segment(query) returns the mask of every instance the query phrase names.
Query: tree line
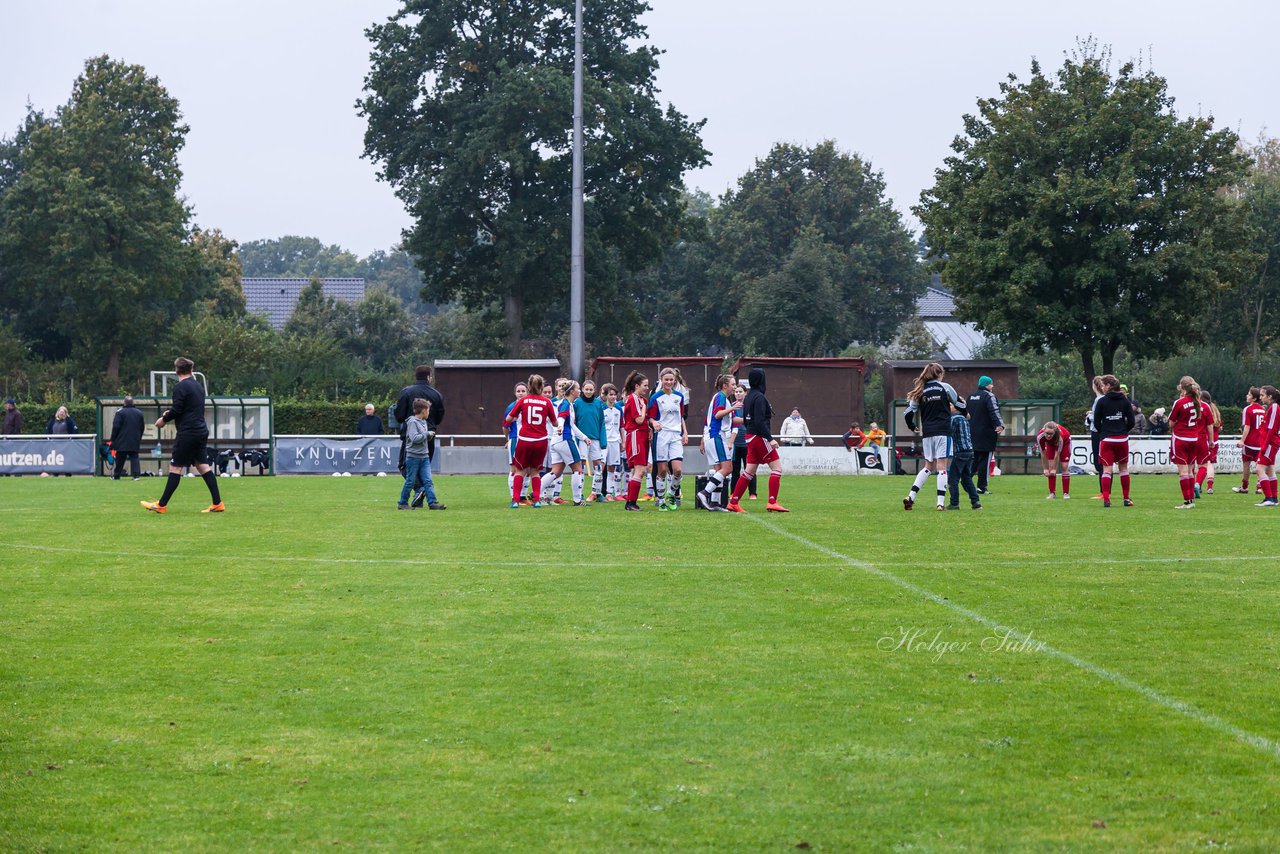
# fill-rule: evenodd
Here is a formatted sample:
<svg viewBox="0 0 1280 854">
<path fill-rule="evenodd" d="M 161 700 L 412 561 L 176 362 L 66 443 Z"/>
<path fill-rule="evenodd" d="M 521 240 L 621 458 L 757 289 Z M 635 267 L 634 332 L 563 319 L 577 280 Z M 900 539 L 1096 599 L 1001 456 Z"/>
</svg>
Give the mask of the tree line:
<svg viewBox="0 0 1280 854">
<path fill-rule="evenodd" d="M 658 102 L 654 77 L 661 52 L 646 41 L 639 0 L 599 0 L 584 37 L 586 48 L 588 347 L 594 354 L 651 355 L 686 353 L 810 356 L 843 353 L 916 355 L 923 331 L 907 323 L 931 270 L 941 270 L 961 313 L 991 336 L 989 351 L 1044 367 L 1075 359 L 1076 376 L 1166 362 L 1198 347 L 1263 364 L 1275 350 L 1275 297 L 1280 286 L 1280 156 L 1275 139 L 1246 145 L 1210 117 L 1178 117 L 1164 79 L 1085 41 L 1051 74 L 1035 63 L 1026 82 L 1012 75 L 969 116 L 915 212 L 925 228 L 914 236 L 887 199 L 883 177 L 868 160 L 831 142 L 774 145 L 720 199 L 684 188 L 681 175 L 707 161 L 698 122 Z M 88 61 L 67 102 L 48 115 L 31 107 L 22 126 L 0 142 L 0 368 L 5 386 L 37 395 L 74 375 L 85 392 L 136 389 L 148 370 L 180 351 L 197 355 L 220 391 L 266 389 L 277 395 L 364 397 L 401 384 L 405 366 L 431 357 L 563 356 L 568 315 L 569 109 L 573 30 L 558 3 L 535 0 L 501 5 L 500 13 L 450 0 L 415 3 L 367 32 L 374 51 L 359 111 L 367 120 L 366 153 L 414 217 L 401 245 L 363 258 L 310 237 L 289 236 L 234 244 L 215 228 L 198 227 L 179 192 L 178 154 L 188 131 L 176 100 L 144 69 L 102 56 Z M 370 288 L 355 307 L 330 299 L 313 283 L 281 333 L 245 310 L 240 279 L 247 276 L 364 276 Z"/>
</svg>

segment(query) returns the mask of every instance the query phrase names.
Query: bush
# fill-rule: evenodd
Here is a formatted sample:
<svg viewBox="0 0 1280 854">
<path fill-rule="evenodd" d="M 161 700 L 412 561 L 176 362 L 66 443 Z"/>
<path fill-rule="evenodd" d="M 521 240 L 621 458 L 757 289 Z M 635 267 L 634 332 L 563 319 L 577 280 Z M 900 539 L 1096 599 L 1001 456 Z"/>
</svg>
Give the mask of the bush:
<svg viewBox="0 0 1280 854">
<path fill-rule="evenodd" d="M 289 399 L 273 401 L 274 429 L 275 434 L 331 435 L 347 435 L 355 433 L 357 420 L 364 414 L 364 404 L 372 402 L 375 406 L 377 415 L 387 422 L 387 408 L 395 401 L 390 399 L 355 402 L 303 401 Z"/>
</svg>

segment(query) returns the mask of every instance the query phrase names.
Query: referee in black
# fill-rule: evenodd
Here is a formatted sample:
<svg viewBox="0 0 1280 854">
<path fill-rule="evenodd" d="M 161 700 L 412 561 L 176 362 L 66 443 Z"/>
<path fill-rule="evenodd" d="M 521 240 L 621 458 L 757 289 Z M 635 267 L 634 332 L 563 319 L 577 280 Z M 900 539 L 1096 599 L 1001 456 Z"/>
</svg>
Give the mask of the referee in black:
<svg viewBox="0 0 1280 854">
<path fill-rule="evenodd" d="M 176 436 L 166 485 L 162 496 L 158 502 L 141 501 L 142 508 L 161 514 L 166 513 L 169 500 L 180 484 L 184 467 L 194 466 L 205 482 L 210 492 L 212 504 L 202 512 L 210 513 L 223 512 L 225 508 L 221 500 L 216 476 L 207 462 L 206 446 L 209 433 L 204 417 L 205 403 L 204 389 L 192 375 L 194 364 L 190 359 L 181 356 L 175 360 L 174 368 L 179 380 L 174 387 L 172 405 L 154 423 L 158 429 L 173 421 L 176 426 Z"/>
</svg>

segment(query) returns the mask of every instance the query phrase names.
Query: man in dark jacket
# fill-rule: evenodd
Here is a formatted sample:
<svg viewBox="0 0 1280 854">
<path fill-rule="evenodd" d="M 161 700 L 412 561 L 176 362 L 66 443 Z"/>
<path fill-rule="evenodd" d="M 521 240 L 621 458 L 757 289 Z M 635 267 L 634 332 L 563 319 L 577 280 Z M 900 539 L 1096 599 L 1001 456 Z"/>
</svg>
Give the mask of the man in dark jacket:
<svg viewBox="0 0 1280 854">
<path fill-rule="evenodd" d="M 988 494 L 988 479 L 991 458 L 996 448 L 998 435 L 1004 432 L 1004 426 L 997 400 L 991 389 L 993 379 L 985 375 L 980 377 L 977 390 L 967 398 L 967 409 L 974 453 L 974 465 L 977 476 L 977 489 L 980 494 Z"/>
<path fill-rule="evenodd" d="M 365 415 L 360 418 L 357 425 L 356 433 L 359 435 L 382 435 L 384 432 L 384 426 L 381 418 L 376 415 L 376 410 L 373 404 L 371 403 L 366 405 L 365 410 Z"/>
<path fill-rule="evenodd" d="M 9 435 L 17 435 L 22 433 L 23 425 L 23 418 L 21 413 L 16 406 L 16 402 L 12 397 L 5 401 L 4 408 L 3 425 L 0 429 L 0 434 Z"/>
<path fill-rule="evenodd" d="M 765 394 L 766 381 L 764 369 L 757 366 L 751 368 L 748 379 L 750 387 L 742 408 L 742 429 L 746 435 L 747 451 L 746 465 L 742 475 L 736 483 L 727 509 L 733 512 L 745 512 L 739 505 L 739 500 L 747 488 L 748 481 L 754 477 L 758 467 L 762 462 L 770 467 L 767 510 L 773 512 L 790 512 L 777 501 L 782 473 L 782 464 L 777 450 L 778 444 L 771 432 L 772 408 Z"/>
<path fill-rule="evenodd" d="M 401 443 L 398 466 L 402 476 L 405 469 L 405 424 L 413 414 L 412 403 L 415 398 L 423 398 L 431 404 L 427 422 L 430 432 L 428 448 L 428 459 L 433 461 L 435 448 L 435 434 L 438 427 L 444 420 L 445 406 L 442 395 L 430 384 L 432 377 L 432 368 L 428 365 L 420 365 L 415 368 L 415 384 L 404 388 L 398 397 L 393 413 L 394 420 L 400 425 L 399 432 Z"/>
<path fill-rule="evenodd" d="M 118 480 L 122 477 L 126 458 L 130 459 L 132 480 L 140 479 L 140 445 L 144 429 L 144 418 L 141 412 L 135 405 L 132 397 L 125 397 L 122 408 L 115 413 L 109 443 L 115 454 L 114 480 Z"/>
</svg>

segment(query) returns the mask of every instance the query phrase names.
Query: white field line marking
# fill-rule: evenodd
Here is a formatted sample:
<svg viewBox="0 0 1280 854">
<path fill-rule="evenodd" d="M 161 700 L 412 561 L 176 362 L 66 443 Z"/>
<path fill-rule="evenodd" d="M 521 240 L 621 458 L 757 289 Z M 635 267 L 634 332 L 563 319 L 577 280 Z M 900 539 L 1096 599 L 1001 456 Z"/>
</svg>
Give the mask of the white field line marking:
<svg viewBox="0 0 1280 854">
<path fill-rule="evenodd" d="M 1224 734 L 1229 735 L 1268 754 L 1274 759 L 1280 759 L 1280 742 L 1249 732 L 1226 720 L 1140 683 L 1120 673 L 1106 668 L 1054 647 L 1016 629 L 1007 626 L 871 564 L 845 555 L 783 529 L 757 516 L 747 516 L 751 520 L 775 533 L 890 583 L 992 630 L 1016 639 L 1021 643 L 1040 644 L 1036 648 L 1052 657 L 1059 659 L 1115 685 L 1127 689 L 1144 697 L 1156 704 Z"/>
<path fill-rule="evenodd" d="M 1021 560 L 957 562 L 947 561 L 943 569 L 958 568 L 1009 567 L 1034 569 L 1045 565 L 1077 565 L 1083 567 L 1100 565 L 1156 564 L 1224 563 L 1257 562 L 1280 560 L 1280 555 L 1233 555 L 1231 556 L 1199 556 L 1195 557 L 1167 556 L 1140 558 L 1112 559 L 1093 559 L 1083 560 L 1070 558 L 1046 559 L 1036 556 L 1028 556 Z M 879 568 L 896 567 L 917 567 L 919 562 L 883 562 L 878 564 Z"/>
<path fill-rule="evenodd" d="M 464 566 L 523 567 L 563 567 L 564 561 L 491 561 L 434 559 L 430 560 L 412 559 L 381 559 L 286 556 L 263 554 L 232 555 L 224 554 L 190 554 L 147 552 L 48 546 L 34 544 L 0 543 L 0 548 L 4 548 L 125 558 L 149 558 L 206 561 L 219 559 L 232 562 L 299 563 L 353 565 Z M 706 563 L 654 561 L 652 565 L 661 568 L 706 568 Z M 773 565 L 782 568 L 828 568 L 830 563 L 789 563 Z M 591 567 L 610 568 L 635 568 L 637 563 L 592 563 Z"/>
</svg>

